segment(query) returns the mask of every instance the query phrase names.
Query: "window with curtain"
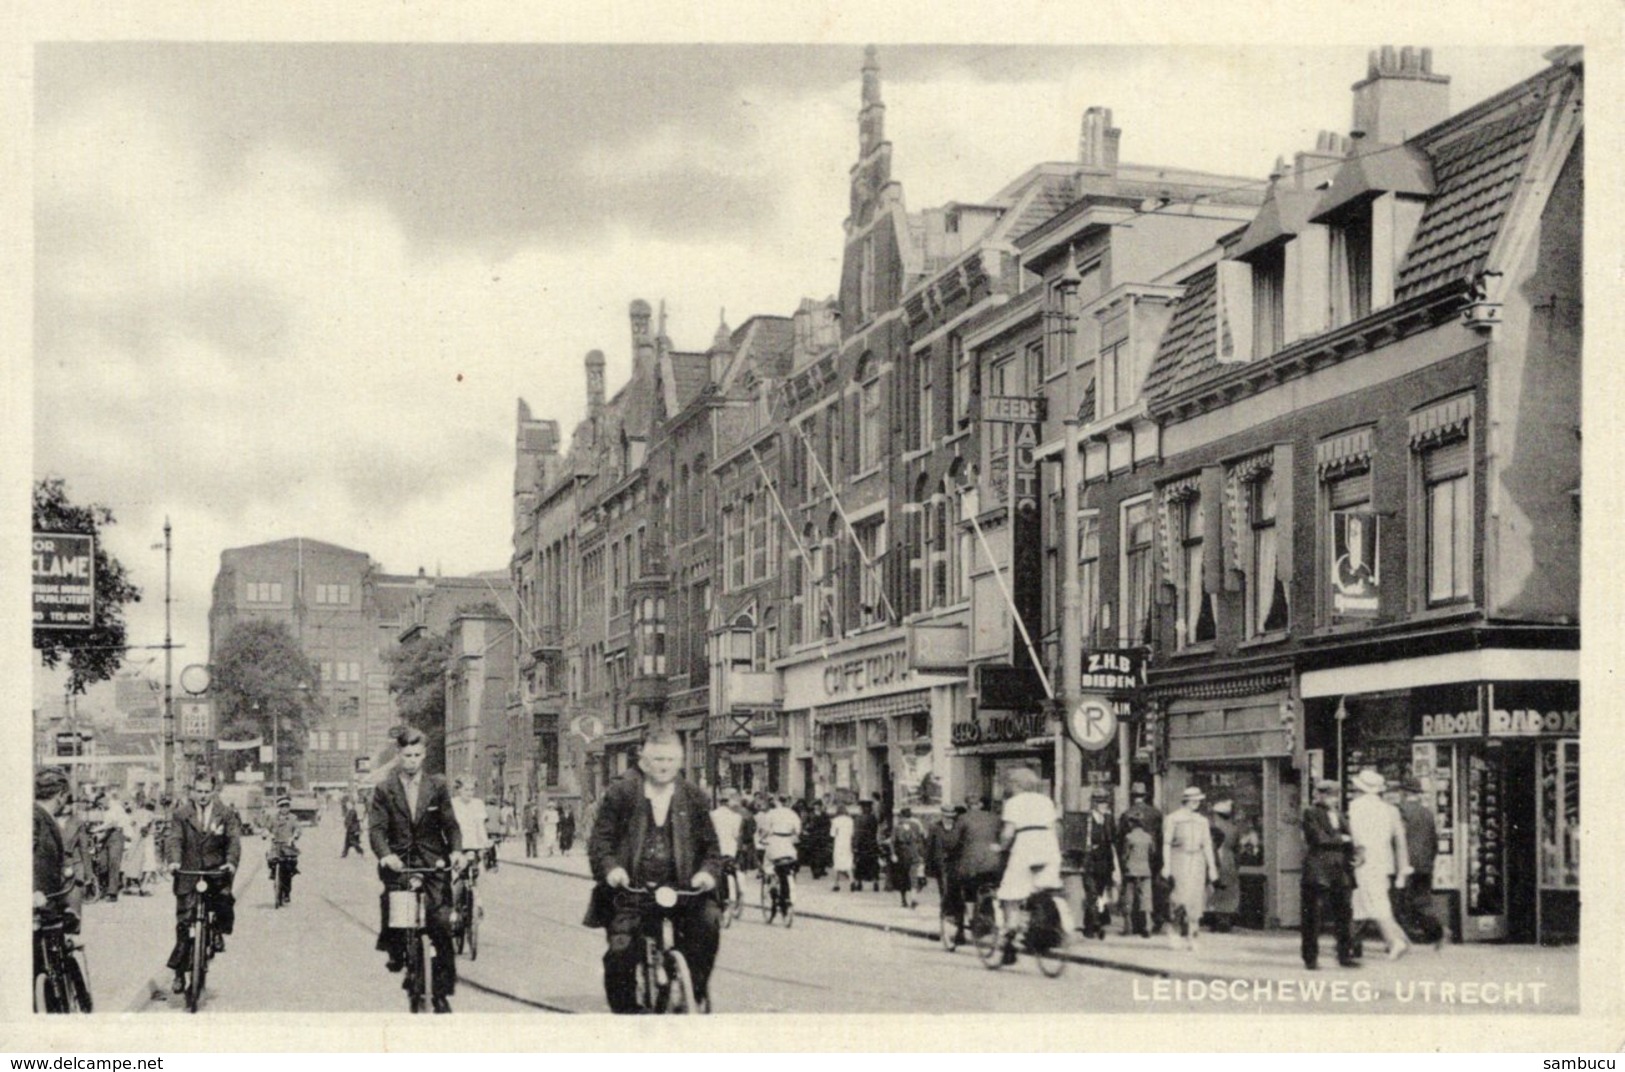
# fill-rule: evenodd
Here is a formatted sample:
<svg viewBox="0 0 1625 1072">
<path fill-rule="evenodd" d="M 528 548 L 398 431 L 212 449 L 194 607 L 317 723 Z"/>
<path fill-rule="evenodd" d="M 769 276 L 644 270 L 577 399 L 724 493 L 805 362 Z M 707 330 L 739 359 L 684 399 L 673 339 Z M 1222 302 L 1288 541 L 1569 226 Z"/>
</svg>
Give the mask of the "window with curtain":
<svg viewBox="0 0 1625 1072">
<path fill-rule="evenodd" d="M 1178 587 L 1178 620 L 1176 625 L 1178 646 L 1182 647 L 1213 641 L 1216 632 L 1213 600 L 1205 590 L 1203 569 L 1205 504 L 1201 494 L 1192 494 L 1174 505 L 1178 525 L 1181 558 L 1176 582 Z"/>
<path fill-rule="evenodd" d="M 1250 544 L 1247 597 L 1247 631 L 1249 636 L 1258 636 L 1286 629 L 1288 624 L 1287 590 L 1279 575 L 1278 564 L 1276 482 L 1273 472 L 1266 470 L 1246 485 Z"/>
<path fill-rule="evenodd" d="M 1329 228 L 1331 265 L 1330 293 L 1334 326 L 1350 323 L 1368 315 L 1372 306 L 1372 231 L 1370 206 L 1362 204 L 1349 212 Z"/>
<path fill-rule="evenodd" d="M 1425 502 L 1427 602 L 1430 606 L 1466 601 L 1472 598 L 1473 531 L 1468 440 L 1464 437 L 1426 449 L 1420 456 Z"/>
<path fill-rule="evenodd" d="M 1284 346 L 1285 266 L 1285 243 L 1277 243 L 1251 256 L 1252 274 L 1253 319 L 1252 326 L 1253 358 L 1270 357 Z"/>
<path fill-rule="evenodd" d="M 1153 583 L 1153 548 L 1155 537 L 1152 500 L 1146 499 L 1122 506 L 1122 535 L 1123 561 L 1120 598 L 1123 605 L 1124 646 L 1136 646 L 1150 643 L 1151 635 Z"/>
</svg>

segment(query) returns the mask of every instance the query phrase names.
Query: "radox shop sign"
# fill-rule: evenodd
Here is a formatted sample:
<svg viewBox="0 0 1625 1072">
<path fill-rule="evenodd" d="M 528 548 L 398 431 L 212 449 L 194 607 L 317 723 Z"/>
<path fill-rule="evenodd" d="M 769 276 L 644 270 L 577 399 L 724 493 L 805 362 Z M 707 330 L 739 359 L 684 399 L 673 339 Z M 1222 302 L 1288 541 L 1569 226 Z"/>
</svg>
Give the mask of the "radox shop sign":
<svg viewBox="0 0 1625 1072">
<path fill-rule="evenodd" d="M 1426 739 L 1494 737 L 1580 736 L 1580 716 L 1577 684 L 1570 682 L 1488 685 L 1488 703 L 1483 707 L 1468 703 L 1422 707 L 1417 719 L 1416 737 Z"/>
<path fill-rule="evenodd" d="M 33 608 L 33 626 L 37 629 L 88 630 L 94 628 L 94 536 L 85 534 L 33 533 L 32 538 Z"/>
</svg>

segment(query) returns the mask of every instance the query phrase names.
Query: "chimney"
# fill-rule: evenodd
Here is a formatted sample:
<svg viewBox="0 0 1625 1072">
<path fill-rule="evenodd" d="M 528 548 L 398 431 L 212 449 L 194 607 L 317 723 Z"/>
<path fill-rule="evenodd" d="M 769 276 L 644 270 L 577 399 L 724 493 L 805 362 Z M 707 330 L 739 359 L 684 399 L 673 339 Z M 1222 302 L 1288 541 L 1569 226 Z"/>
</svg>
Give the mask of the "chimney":
<svg viewBox="0 0 1625 1072">
<path fill-rule="evenodd" d="M 1315 149 L 1296 153 L 1291 171 L 1294 187 L 1300 190 L 1314 189 L 1329 181 L 1335 173 L 1337 168 L 1353 151 L 1354 140 L 1337 133 L 1323 130 L 1317 133 Z"/>
<path fill-rule="evenodd" d="M 1353 121 L 1351 133 L 1369 143 L 1384 145 L 1400 144 L 1447 118 L 1449 114 L 1449 77 L 1432 73 L 1432 54 L 1430 48 L 1384 46 L 1370 53 L 1367 78 L 1353 85 Z"/>
<path fill-rule="evenodd" d="M 601 350 L 592 350 L 586 356 L 585 361 L 587 384 L 588 417 L 593 423 L 595 427 L 601 422 L 605 406 L 605 383 L 604 379 L 605 357 Z"/>
<path fill-rule="evenodd" d="M 1114 172 L 1117 167 L 1121 130 L 1112 126 L 1112 113 L 1110 109 L 1098 106 L 1091 106 L 1084 111 L 1079 146 L 1079 161 L 1084 167 Z"/>
<path fill-rule="evenodd" d="M 632 378 L 635 380 L 653 375 L 655 351 L 654 339 L 651 333 L 651 308 L 647 302 L 637 299 L 630 304 L 629 313 L 633 351 L 633 363 Z"/>
</svg>

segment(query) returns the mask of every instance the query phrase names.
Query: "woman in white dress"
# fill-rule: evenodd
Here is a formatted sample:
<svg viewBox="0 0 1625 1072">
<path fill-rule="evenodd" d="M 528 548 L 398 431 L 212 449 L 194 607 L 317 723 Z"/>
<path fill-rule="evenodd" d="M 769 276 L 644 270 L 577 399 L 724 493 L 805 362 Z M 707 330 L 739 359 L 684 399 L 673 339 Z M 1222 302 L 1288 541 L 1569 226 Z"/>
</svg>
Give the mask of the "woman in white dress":
<svg viewBox="0 0 1625 1072">
<path fill-rule="evenodd" d="M 1182 941 L 1187 949 L 1195 950 L 1200 920 L 1205 911 L 1208 885 L 1218 875 L 1209 819 L 1200 811 L 1205 794 L 1199 787 L 1192 786 L 1184 789 L 1182 807 L 1168 816 L 1163 823 L 1163 854 L 1166 871 L 1172 882 L 1168 905 L 1176 928 L 1170 933 L 1170 945 L 1177 949 Z"/>
<path fill-rule="evenodd" d="M 1060 875 L 1061 853 L 1057 831 L 1058 811 L 1053 801 L 1038 791 L 1041 783 L 1038 775 L 1028 768 L 1016 768 L 1005 777 L 1008 795 L 1002 805 L 1000 845 L 1008 854 L 1002 879 L 997 894 L 1001 904 L 1005 935 L 1005 962 L 1013 964 L 1015 957 L 1014 937 L 1020 930 L 1024 921 L 1023 904 L 1035 891 L 1060 890 L 1062 884 Z M 1063 914 L 1063 933 L 1071 929 Z"/>
<path fill-rule="evenodd" d="M 853 878 L 855 867 L 853 844 L 854 832 L 854 822 L 847 807 L 841 806 L 829 825 L 832 839 L 832 867 L 835 891 L 839 893 L 843 874 L 853 891 L 857 888 Z"/>
</svg>

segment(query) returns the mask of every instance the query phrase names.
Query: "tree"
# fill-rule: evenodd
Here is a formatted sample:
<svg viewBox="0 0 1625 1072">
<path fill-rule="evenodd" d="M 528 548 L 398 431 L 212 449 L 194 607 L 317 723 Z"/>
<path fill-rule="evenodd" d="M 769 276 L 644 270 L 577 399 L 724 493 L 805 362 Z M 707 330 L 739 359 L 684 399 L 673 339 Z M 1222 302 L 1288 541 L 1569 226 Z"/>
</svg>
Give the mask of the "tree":
<svg viewBox="0 0 1625 1072">
<path fill-rule="evenodd" d="M 130 581 L 126 568 L 103 548 L 101 529 L 116 523 L 111 509 L 100 504 L 77 505 L 69 499 L 64 479 L 51 478 L 35 482 L 33 494 L 33 532 L 90 534 L 94 539 L 94 568 L 95 626 L 89 630 L 34 629 L 33 644 L 46 668 L 54 669 L 65 661 L 69 671 L 69 689 L 75 694 L 84 694 L 90 685 L 113 677 L 125 660 L 127 637 L 123 611 L 124 604 L 140 602 L 141 590 Z"/>
<path fill-rule="evenodd" d="M 430 633 L 424 630 L 400 645 L 389 654 L 390 674 L 389 690 L 395 698 L 397 710 L 405 723 L 423 731 L 428 739 L 426 762 L 432 769 L 445 770 L 446 669 L 451 656 L 450 642 L 446 636 Z"/>
<path fill-rule="evenodd" d="M 245 740 L 259 735 L 266 744 L 277 743 L 280 767 L 284 774 L 298 769 L 307 744 L 317 672 L 284 622 L 249 620 L 234 624 L 216 650 L 211 668 L 211 687 L 221 725 L 218 737 L 223 740 Z"/>
</svg>

